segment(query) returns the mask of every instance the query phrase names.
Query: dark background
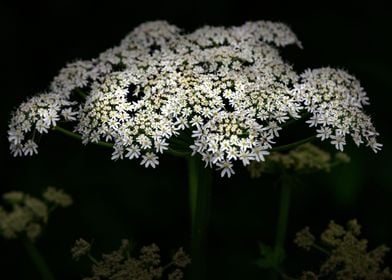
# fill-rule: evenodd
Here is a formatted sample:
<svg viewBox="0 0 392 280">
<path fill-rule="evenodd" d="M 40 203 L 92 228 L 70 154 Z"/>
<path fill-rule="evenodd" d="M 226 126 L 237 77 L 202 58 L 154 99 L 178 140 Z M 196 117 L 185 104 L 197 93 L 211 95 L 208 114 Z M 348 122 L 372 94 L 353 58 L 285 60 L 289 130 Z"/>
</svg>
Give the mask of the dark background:
<svg viewBox="0 0 392 280">
<path fill-rule="evenodd" d="M 384 3 L 370 1 L 366 4 L 343 2 L 315 1 L 311 4 L 287 3 L 281 1 L 197 2 L 106 1 L 102 3 L 91 1 L 64 0 L 60 1 L 39 1 L 4 3 L 0 5 L 2 85 L 1 96 L 1 186 L 0 193 L 17 189 L 38 194 L 48 185 L 63 188 L 74 197 L 75 203 L 70 209 L 57 211 L 53 216 L 44 234 L 37 244 L 47 259 L 58 279 L 78 279 L 88 274 L 87 262 L 74 263 L 68 250 L 77 237 L 93 240 L 97 252 L 106 252 L 117 247 L 122 238 L 133 239 L 136 247 L 153 242 L 159 244 L 166 253 L 180 246 L 187 246 L 189 239 L 186 166 L 182 160 L 164 157 L 156 170 L 144 169 L 135 161 L 110 161 L 110 150 L 92 145 L 83 146 L 75 140 L 53 133 L 42 138 L 39 155 L 29 158 L 14 158 L 9 154 L 6 131 L 11 111 L 29 96 L 46 89 L 51 80 L 66 63 L 75 59 L 88 59 L 115 45 L 137 25 L 148 20 L 163 19 L 189 30 L 205 25 L 238 25 L 250 20 L 276 20 L 289 24 L 303 43 L 304 50 L 289 49 L 284 52 L 299 72 L 308 67 L 333 66 L 345 69 L 359 78 L 370 96 L 371 104 L 367 109 L 381 135 L 380 140 L 384 145 L 383 150 L 375 156 L 370 149 L 349 146 L 346 150 L 352 159 L 351 163 L 338 167 L 328 174 L 317 174 L 303 178 L 304 184 L 293 190 L 287 246 L 289 250 L 286 265 L 294 275 L 317 264 L 317 260 L 291 245 L 295 232 L 307 225 L 319 232 L 331 219 L 343 223 L 352 218 L 357 218 L 364 227 L 364 234 L 369 240 L 370 248 L 385 242 L 392 247 L 392 196 L 390 116 L 392 82 L 391 57 L 392 43 L 391 28 L 392 14 Z M 221 180 L 216 173 L 213 191 L 213 208 L 211 220 L 208 261 L 210 279 L 263 279 L 265 272 L 251 263 L 258 257 L 257 240 L 272 244 L 277 213 L 278 193 L 272 177 L 250 179 L 246 170 L 239 168 L 234 178 Z M 35 271 L 18 241 L 6 242 L 0 239 L 0 279 L 38 279 Z"/>
</svg>

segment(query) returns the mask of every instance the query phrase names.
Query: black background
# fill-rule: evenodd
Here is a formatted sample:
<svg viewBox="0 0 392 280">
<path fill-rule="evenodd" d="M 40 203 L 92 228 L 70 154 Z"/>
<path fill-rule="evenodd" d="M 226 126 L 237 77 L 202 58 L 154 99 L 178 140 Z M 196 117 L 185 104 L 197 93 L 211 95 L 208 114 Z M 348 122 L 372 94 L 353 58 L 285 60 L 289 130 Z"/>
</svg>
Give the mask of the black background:
<svg viewBox="0 0 392 280">
<path fill-rule="evenodd" d="M 304 183 L 293 191 L 287 246 L 289 250 L 286 265 L 294 275 L 317 264 L 318 258 L 306 258 L 305 253 L 294 247 L 291 241 L 296 231 L 307 225 L 319 231 L 332 219 L 343 222 L 356 217 L 363 226 L 371 248 L 384 242 L 392 247 L 392 209 L 390 112 L 392 87 L 391 53 L 392 47 L 391 28 L 392 14 L 385 3 L 370 1 L 365 4 L 345 2 L 315 1 L 311 4 L 277 1 L 202 2 L 196 1 L 169 2 L 133 1 L 63 1 L 8 2 L 0 5 L 2 86 L 1 93 L 1 193 L 15 188 L 37 194 L 50 184 L 64 189 L 74 197 L 75 203 L 73 207 L 54 214 L 44 235 L 37 243 L 53 269 L 57 279 L 79 279 L 88 273 L 87 262 L 76 263 L 71 260 L 69 249 L 75 239 L 81 237 L 94 241 L 96 252 L 107 251 L 119 245 L 121 237 L 133 239 L 136 247 L 156 241 L 166 253 L 179 246 L 187 246 L 189 239 L 186 166 L 182 160 L 164 157 L 156 170 L 142 168 L 134 161 L 110 161 L 110 150 L 90 145 L 85 147 L 75 140 L 53 133 L 42 138 L 38 155 L 31 158 L 14 158 L 9 154 L 6 131 L 11 111 L 29 96 L 45 90 L 53 77 L 69 61 L 92 58 L 106 49 L 115 45 L 137 25 L 148 20 L 163 19 L 189 30 L 205 25 L 238 25 L 251 20 L 273 20 L 286 22 L 303 42 L 304 50 L 289 48 L 284 53 L 299 72 L 308 67 L 332 66 L 345 69 L 359 78 L 370 96 L 371 104 L 367 109 L 380 133 L 384 149 L 376 156 L 367 148 L 358 149 L 351 144 L 346 150 L 352 158 L 352 163 L 337 168 L 328 174 L 318 174 L 303 178 Z M 214 176 L 213 205 L 209 244 L 209 279 L 263 279 L 265 272 L 251 263 L 258 256 L 257 241 L 273 243 L 278 197 L 273 178 L 250 179 L 246 171 L 238 167 L 236 176 L 229 180 Z M 18 241 L 7 242 L 0 240 L 0 279 L 39 279 Z"/>
</svg>

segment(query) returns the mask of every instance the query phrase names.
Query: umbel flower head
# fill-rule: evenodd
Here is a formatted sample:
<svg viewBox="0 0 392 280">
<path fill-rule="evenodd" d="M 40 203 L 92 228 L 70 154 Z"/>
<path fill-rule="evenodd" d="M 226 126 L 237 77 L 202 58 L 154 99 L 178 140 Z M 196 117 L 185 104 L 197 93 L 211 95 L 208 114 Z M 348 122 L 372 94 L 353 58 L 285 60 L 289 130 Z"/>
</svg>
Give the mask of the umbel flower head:
<svg viewBox="0 0 392 280">
<path fill-rule="evenodd" d="M 221 174 L 229 177 L 234 173 L 233 164 L 237 161 L 247 165 L 254 161 L 263 161 L 275 143 L 283 124 L 289 120 L 300 118 L 302 113 L 309 112 L 309 126 L 317 128 L 317 138 L 330 141 L 338 150 L 343 150 L 347 136 L 351 136 L 357 145 L 364 143 L 376 152 L 382 147 L 376 140 L 377 133 L 369 117 L 363 112 L 362 107 L 368 103 L 368 99 L 358 80 L 344 71 L 330 68 L 308 70 L 299 75 L 280 57 L 279 48 L 292 44 L 302 47 L 295 34 L 285 24 L 266 21 L 250 22 L 234 27 L 216 27 L 206 26 L 188 33 L 164 21 L 143 23 L 125 37 L 119 45 L 104 52 L 94 59 L 70 63 L 54 78 L 47 92 L 36 95 L 20 105 L 13 114 L 9 126 L 8 137 L 12 154 L 16 156 L 37 154 L 37 134 L 44 134 L 61 123 L 70 122 L 74 132 L 80 134 L 84 143 L 105 141 L 113 144 L 112 160 L 140 158 L 142 165 L 155 168 L 159 163 L 159 155 L 184 142 L 193 154 L 200 154 L 204 162 L 221 170 Z"/>
</svg>

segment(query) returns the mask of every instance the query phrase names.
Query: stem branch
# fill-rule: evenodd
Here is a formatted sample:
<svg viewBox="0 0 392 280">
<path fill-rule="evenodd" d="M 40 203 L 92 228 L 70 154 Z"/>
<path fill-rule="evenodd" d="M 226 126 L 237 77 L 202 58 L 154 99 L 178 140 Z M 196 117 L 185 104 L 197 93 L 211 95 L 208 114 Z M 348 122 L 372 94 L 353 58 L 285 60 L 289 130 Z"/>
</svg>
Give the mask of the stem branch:
<svg viewBox="0 0 392 280">
<path fill-rule="evenodd" d="M 42 279 L 45 280 L 53 280 L 55 279 L 46 262 L 43 257 L 32 242 L 32 241 L 27 238 L 23 238 L 22 241 L 25 248 L 31 260 L 34 264 Z"/>
<path fill-rule="evenodd" d="M 286 237 L 288 221 L 289 213 L 290 200 L 291 186 L 291 178 L 287 175 L 283 173 L 281 180 L 281 189 L 279 210 L 277 226 L 276 231 L 276 238 L 274 251 L 274 255 L 275 269 L 281 273 L 283 273 L 282 266 L 281 268 L 282 261 L 284 257 L 284 245 Z M 278 279 L 278 274 L 273 270 L 270 275 L 270 279 L 274 280 Z"/>
<path fill-rule="evenodd" d="M 66 129 L 59 126 L 55 126 L 57 127 L 54 127 L 54 130 L 59 132 L 67 136 L 78 140 L 82 140 L 82 136 L 81 135 Z M 190 155 L 190 153 L 188 152 L 182 151 L 178 151 L 174 149 L 169 147 L 167 151 L 165 152 L 173 156 L 182 157 L 186 157 Z M 94 144 L 108 148 L 113 148 L 113 144 L 111 143 L 106 142 L 102 141 L 97 141 L 99 142 L 93 142 Z"/>
<path fill-rule="evenodd" d="M 58 126 L 54 127 L 54 130 L 63 133 L 63 134 L 76 139 L 81 140 L 82 140 L 82 136 L 81 135 L 66 129 Z M 93 144 L 95 144 L 106 147 L 111 148 L 113 147 L 113 144 L 111 143 L 100 141 L 97 142 Z"/>
<path fill-rule="evenodd" d="M 282 151 L 291 149 L 301 145 L 312 141 L 316 139 L 318 137 L 314 136 L 310 136 L 310 137 L 294 142 L 289 144 L 276 147 L 269 150 L 269 151 L 273 152 L 274 151 Z"/>
<path fill-rule="evenodd" d="M 282 179 L 281 186 L 280 205 L 278 221 L 277 225 L 276 238 L 275 252 L 283 251 L 284 244 L 286 236 L 288 220 L 290 201 L 290 196 L 291 188 L 290 183 L 286 181 L 291 179 L 285 177 L 288 175 L 283 175 L 284 176 Z"/>
<path fill-rule="evenodd" d="M 320 246 L 316 244 L 314 244 L 311 246 L 320 252 L 328 256 L 332 254 L 327 250 Z"/>
<path fill-rule="evenodd" d="M 210 169 L 203 168 L 201 161 L 198 157 L 188 157 L 188 174 L 189 194 L 189 198 L 191 225 L 191 258 L 192 262 L 191 269 L 191 279 L 198 280 L 206 278 L 206 256 L 205 251 L 206 247 L 207 231 L 209 218 L 211 195 L 212 175 Z"/>
</svg>

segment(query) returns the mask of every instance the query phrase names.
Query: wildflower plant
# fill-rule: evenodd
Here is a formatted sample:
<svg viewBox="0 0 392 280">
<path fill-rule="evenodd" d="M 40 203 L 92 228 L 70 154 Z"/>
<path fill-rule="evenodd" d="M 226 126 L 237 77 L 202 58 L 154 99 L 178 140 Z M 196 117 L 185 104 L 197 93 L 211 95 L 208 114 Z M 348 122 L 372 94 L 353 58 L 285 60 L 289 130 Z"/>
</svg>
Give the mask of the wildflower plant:
<svg viewBox="0 0 392 280">
<path fill-rule="evenodd" d="M 317 139 L 329 142 L 341 153 L 350 137 L 357 146 L 364 144 L 377 153 L 383 145 L 377 142 L 378 134 L 364 108 L 370 102 L 358 79 L 345 71 L 328 67 L 307 70 L 297 74 L 292 65 L 281 58 L 280 49 L 292 44 L 302 49 L 302 44 L 286 24 L 267 21 L 247 22 L 241 26 L 227 27 L 204 26 L 192 32 L 187 32 L 164 21 L 155 21 L 141 24 L 128 34 L 119 45 L 105 51 L 93 59 L 75 61 L 66 65 L 53 80 L 46 92 L 40 93 L 23 102 L 13 113 L 9 124 L 8 137 L 11 153 L 15 156 L 29 156 L 37 154 L 40 136 L 54 130 L 81 140 L 83 144 L 93 143 L 112 148 L 112 160 L 137 159 L 143 167 L 156 168 L 163 153 L 187 159 L 189 174 L 189 202 L 191 215 L 192 237 L 191 251 L 193 267 L 199 267 L 203 259 L 201 252 L 206 233 L 212 169 L 219 170 L 221 177 L 232 177 L 238 165 L 248 166 L 253 171 L 257 170 L 255 163 L 263 162 L 269 158 L 278 165 L 297 171 L 311 168 L 326 169 L 333 160 L 314 146 L 304 146 L 287 155 L 277 156 L 276 152 L 288 151 L 300 145 Z M 293 121 L 302 119 L 313 131 L 311 136 L 296 137 L 293 143 L 282 143 L 280 136 Z M 281 231 L 280 243 L 283 242 L 286 214 L 280 218 Z M 288 208 L 288 193 L 284 190 L 281 202 L 286 212 Z M 285 176 L 284 182 L 289 182 L 291 178 Z M 194 279 L 204 279 L 200 274 Z"/>
<path fill-rule="evenodd" d="M 369 116 L 364 113 L 363 106 L 368 104 L 368 97 L 356 78 L 342 70 L 327 68 L 308 70 L 299 75 L 280 55 L 279 48 L 293 44 L 301 47 L 301 43 L 293 32 L 284 24 L 264 21 L 250 22 L 238 27 L 214 27 L 206 26 L 186 34 L 180 28 L 163 21 L 143 23 L 125 37 L 119 45 L 104 52 L 94 59 L 70 63 L 54 78 L 47 92 L 36 95 L 21 104 L 13 114 L 9 126 L 8 136 L 11 152 L 16 156 L 38 154 L 37 134 L 46 134 L 52 129 L 61 130 L 60 125 L 68 122 L 75 133 L 79 134 L 84 144 L 106 142 L 113 146 L 112 159 L 139 158 L 142 166 L 155 168 L 159 163 L 159 155 L 165 152 L 174 152 L 188 148 L 192 154 L 199 154 L 206 165 L 221 170 L 221 175 L 229 177 L 234 173 L 233 162 L 240 162 L 245 166 L 254 161 L 263 161 L 278 139 L 282 125 L 291 119 L 299 119 L 304 112 L 311 113 L 307 123 L 316 129 L 316 136 L 322 140 L 327 140 L 342 152 L 349 135 L 357 145 L 364 143 L 376 152 L 382 147 L 376 140 L 377 133 Z"/>
<path fill-rule="evenodd" d="M 43 226 L 45 226 L 48 221 L 50 214 L 58 207 L 69 207 L 72 203 L 72 198 L 61 190 L 49 186 L 46 191 L 42 194 L 43 198 L 40 199 L 20 191 L 13 191 L 3 194 L 3 200 L 6 205 L 0 207 L 0 234 L 6 239 L 14 239 L 23 237 L 27 237 L 29 240 L 34 241 L 38 238 L 42 231 Z"/>
<path fill-rule="evenodd" d="M 138 256 L 134 257 L 131 254 L 130 242 L 126 239 L 122 240 L 121 245 L 118 249 L 106 254 L 102 254 L 102 259 L 95 259 L 91 254 L 91 244 L 83 239 L 78 239 L 71 251 L 72 255 L 74 259 L 79 260 L 81 256 L 86 256 L 93 262 L 91 269 L 92 276 L 83 278 L 83 280 L 98 280 L 102 279 L 115 280 L 119 279 L 124 280 L 142 279 L 151 280 L 157 279 L 182 280 L 184 275 L 183 270 L 191 261 L 189 257 L 181 247 L 172 257 L 170 262 L 166 264 L 162 263 L 159 246 L 153 244 L 142 247 Z"/>
<path fill-rule="evenodd" d="M 295 148 L 286 153 L 278 152 L 272 152 L 269 156 L 267 161 L 258 163 L 259 162 L 252 162 L 248 167 L 251 177 L 258 178 L 265 174 L 275 174 L 283 171 L 298 174 L 306 174 L 316 172 L 329 172 L 334 167 L 342 163 L 346 163 L 351 160 L 347 154 L 340 152 L 335 153 L 333 156 L 329 153 L 310 143 L 306 143 Z"/>
<path fill-rule="evenodd" d="M 63 190 L 52 187 L 48 187 L 43 193 L 41 199 L 20 191 L 13 191 L 3 194 L 4 206 L 0 204 L 0 236 L 6 239 L 17 239 L 21 240 L 29 256 L 39 272 L 42 280 L 53 280 L 54 278 L 43 257 L 34 244 L 36 240 L 42 233 L 53 211 L 59 207 L 64 208 L 69 207 L 73 202 L 72 197 L 65 193 Z"/>
<path fill-rule="evenodd" d="M 326 260 L 322 263 L 318 271 L 304 271 L 300 279 L 303 280 L 312 279 L 316 280 L 327 279 L 348 280 L 364 279 L 369 280 L 376 279 L 381 280 L 392 279 L 392 274 L 389 267 L 384 267 L 384 259 L 386 254 L 391 249 L 384 245 L 379 246 L 372 250 L 368 250 L 368 240 L 360 238 L 361 232 L 361 227 L 356 220 L 352 220 L 347 223 L 346 227 L 340 225 L 331 220 L 326 230 L 321 234 L 319 243 L 307 226 L 296 234 L 295 242 L 299 247 L 308 251 L 312 249 L 326 256 Z"/>
<path fill-rule="evenodd" d="M 284 263 L 287 257 L 285 249 L 285 242 L 289 216 L 289 211 L 291 191 L 301 184 L 300 175 L 310 174 L 320 172 L 329 172 L 333 167 L 350 161 L 349 155 L 339 151 L 332 155 L 328 152 L 310 143 L 306 143 L 284 152 L 275 151 L 270 154 L 267 161 L 259 163 L 255 162 L 251 163 L 248 167 L 251 177 L 256 178 L 262 177 L 266 175 L 272 175 L 277 177 L 277 183 L 280 188 L 280 193 L 279 213 L 276 230 L 275 243 L 273 247 L 263 242 L 259 242 L 260 257 L 254 263 L 264 269 L 273 270 L 270 279 L 278 279 L 279 274 L 283 279 L 293 279 L 287 278 L 284 272 Z M 302 244 L 305 249 L 309 249 L 309 243 L 313 242 L 314 238 L 309 235 L 303 234 Z M 308 233 L 308 228 L 304 228 L 304 233 Z"/>
</svg>

